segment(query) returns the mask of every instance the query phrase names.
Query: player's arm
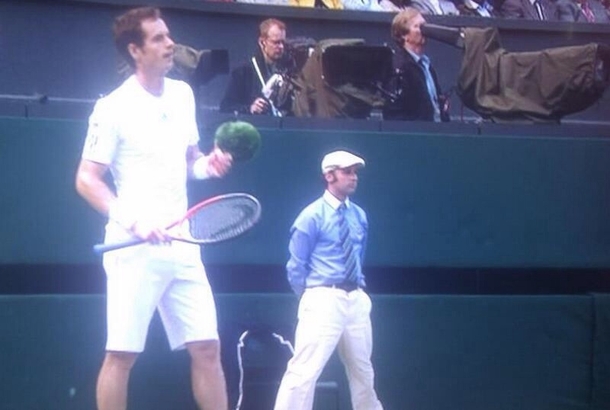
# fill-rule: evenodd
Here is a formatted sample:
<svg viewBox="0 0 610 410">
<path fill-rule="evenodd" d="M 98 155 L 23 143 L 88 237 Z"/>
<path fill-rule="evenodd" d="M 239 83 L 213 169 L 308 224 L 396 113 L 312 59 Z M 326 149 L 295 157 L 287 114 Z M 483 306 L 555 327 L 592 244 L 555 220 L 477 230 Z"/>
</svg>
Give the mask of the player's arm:
<svg viewBox="0 0 610 410">
<path fill-rule="evenodd" d="M 111 204 L 117 199 L 114 193 L 106 183 L 104 177 L 108 169 L 107 165 L 84 159 L 82 159 L 78 168 L 75 181 L 76 189 L 80 196 L 84 198 L 92 207 L 103 215 L 108 217 Z"/>
<path fill-rule="evenodd" d="M 130 215 L 117 207 L 117 200 L 116 196 L 105 181 L 104 177 L 108 169 L 107 165 L 84 159 L 82 159 L 77 171 L 75 184 L 77 192 L 96 210 L 105 216 L 113 220 L 135 236 L 150 242 L 155 243 L 164 242 L 169 240 L 166 230 L 162 227 L 153 226 L 137 220 L 135 215 Z"/>
<path fill-rule="evenodd" d="M 207 155 L 204 155 L 200 150 L 198 145 L 192 145 L 188 147 L 187 154 L 187 164 L 189 177 L 195 179 L 204 179 L 212 177 L 222 177 L 228 173 L 232 165 L 232 158 L 231 154 L 223 151 L 216 147 Z"/>
</svg>

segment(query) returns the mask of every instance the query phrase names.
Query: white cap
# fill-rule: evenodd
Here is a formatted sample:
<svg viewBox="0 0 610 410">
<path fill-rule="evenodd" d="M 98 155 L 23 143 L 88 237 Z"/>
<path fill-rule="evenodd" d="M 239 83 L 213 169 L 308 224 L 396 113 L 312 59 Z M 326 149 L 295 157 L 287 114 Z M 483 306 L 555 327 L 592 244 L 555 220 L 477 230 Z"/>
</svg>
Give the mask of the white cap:
<svg viewBox="0 0 610 410">
<path fill-rule="evenodd" d="M 323 174 L 331 171 L 335 169 L 347 168 L 356 165 L 365 166 L 365 161 L 361 158 L 353 154 L 346 151 L 338 150 L 325 155 L 321 163 L 321 169 Z"/>
</svg>

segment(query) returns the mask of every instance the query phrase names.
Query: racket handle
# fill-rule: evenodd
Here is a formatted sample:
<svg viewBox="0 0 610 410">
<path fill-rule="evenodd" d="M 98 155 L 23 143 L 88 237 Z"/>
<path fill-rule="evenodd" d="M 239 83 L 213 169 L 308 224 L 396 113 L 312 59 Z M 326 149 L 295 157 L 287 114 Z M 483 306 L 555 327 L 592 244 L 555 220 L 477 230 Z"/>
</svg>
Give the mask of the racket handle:
<svg viewBox="0 0 610 410">
<path fill-rule="evenodd" d="M 146 242 L 145 240 L 138 238 L 133 238 L 128 240 L 121 242 L 105 244 L 98 244 L 94 245 L 93 249 L 95 253 L 101 254 L 109 251 L 121 249 L 132 246 L 140 244 Z"/>
</svg>

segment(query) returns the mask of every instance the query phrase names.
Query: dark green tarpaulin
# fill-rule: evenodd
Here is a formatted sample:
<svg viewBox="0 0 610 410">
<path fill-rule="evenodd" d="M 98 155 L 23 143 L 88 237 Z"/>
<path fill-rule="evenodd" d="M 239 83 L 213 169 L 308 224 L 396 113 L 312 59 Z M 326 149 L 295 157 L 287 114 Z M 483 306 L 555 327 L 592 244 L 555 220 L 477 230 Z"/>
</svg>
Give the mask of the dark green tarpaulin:
<svg viewBox="0 0 610 410">
<path fill-rule="evenodd" d="M 501 47 L 498 30 L 494 28 L 468 28 L 463 31 L 465 49 L 458 81 L 458 94 L 466 106 L 486 118 L 498 121 L 557 121 L 565 116 L 585 109 L 597 101 L 603 94 L 607 84 L 607 71 L 603 65 L 602 54 L 607 54 L 606 48 L 597 44 L 554 48 L 533 52 L 510 52 Z"/>
</svg>

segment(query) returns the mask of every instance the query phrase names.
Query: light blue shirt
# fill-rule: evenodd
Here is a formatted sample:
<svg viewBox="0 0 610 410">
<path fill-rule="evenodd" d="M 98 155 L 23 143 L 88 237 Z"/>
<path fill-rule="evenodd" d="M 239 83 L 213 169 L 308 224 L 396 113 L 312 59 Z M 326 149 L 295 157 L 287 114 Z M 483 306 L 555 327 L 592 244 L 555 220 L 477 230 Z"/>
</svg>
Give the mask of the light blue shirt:
<svg viewBox="0 0 610 410">
<path fill-rule="evenodd" d="M 311 287 L 336 284 L 342 283 L 345 279 L 345 261 L 344 252 L 339 237 L 339 213 L 337 209 L 341 202 L 326 190 L 321 197 L 303 209 L 296 219 L 290 230 L 290 241 L 289 246 L 290 258 L 286 265 L 288 281 L 296 294 L 300 296 L 306 287 Z M 364 257 L 368 232 L 368 223 L 366 214 L 360 207 L 346 199 L 346 207 L 345 216 L 349 225 L 351 237 L 357 257 L 357 266 L 358 284 L 364 288 L 365 282 L 361 267 Z"/>
</svg>

